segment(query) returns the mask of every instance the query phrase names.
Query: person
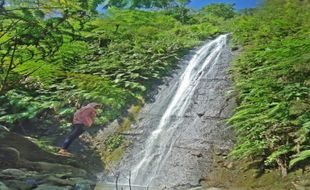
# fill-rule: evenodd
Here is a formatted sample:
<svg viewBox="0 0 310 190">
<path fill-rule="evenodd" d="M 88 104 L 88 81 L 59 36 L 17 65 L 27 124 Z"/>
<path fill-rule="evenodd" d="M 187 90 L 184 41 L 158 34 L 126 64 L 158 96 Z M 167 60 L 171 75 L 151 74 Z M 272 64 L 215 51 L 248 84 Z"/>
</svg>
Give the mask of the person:
<svg viewBox="0 0 310 190">
<path fill-rule="evenodd" d="M 96 109 L 100 107 L 100 104 L 96 103 L 90 103 L 85 106 L 81 108 L 76 112 L 75 112 L 72 124 L 72 129 L 68 136 L 65 139 L 61 148 L 58 153 L 59 154 L 64 156 L 68 156 L 72 155 L 68 152 L 68 149 L 72 142 L 77 138 L 84 132 L 86 128 L 91 127 L 95 119 L 96 115 L 97 114 Z"/>
</svg>

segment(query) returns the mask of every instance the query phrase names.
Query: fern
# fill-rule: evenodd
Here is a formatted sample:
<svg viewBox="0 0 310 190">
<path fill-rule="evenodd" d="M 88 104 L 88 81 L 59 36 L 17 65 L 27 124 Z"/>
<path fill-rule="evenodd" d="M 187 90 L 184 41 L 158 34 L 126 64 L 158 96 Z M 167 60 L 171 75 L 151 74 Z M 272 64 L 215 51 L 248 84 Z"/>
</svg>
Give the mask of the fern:
<svg viewBox="0 0 310 190">
<path fill-rule="evenodd" d="M 187 50 L 198 44 L 203 40 L 219 32 L 218 23 L 214 24 L 203 22 L 192 22 L 188 24 L 183 24 L 172 15 L 162 11 L 127 10 L 112 8 L 107 11 L 104 16 L 95 15 L 93 9 L 98 1 L 79 3 L 71 2 L 67 3 L 46 1 L 46 7 L 38 7 L 34 1 L 35 9 L 17 9 L 22 5 L 16 2 L 8 5 L 4 9 L 12 9 L 9 14 L 0 15 L 1 23 L 1 29 L 6 28 L 10 29 L 7 35 L 0 35 L 0 57 L 5 56 L 3 60 L 7 62 L 10 58 L 6 51 L 11 51 L 9 47 L 14 47 L 14 41 L 10 40 L 10 44 L 3 43 L 11 39 L 20 39 L 14 60 L 30 59 L 24 62 L 16 63 L 16 67 L 12 70 L 5 85 L 0 87 L 1 98 L 0 122 L 12 126 L 17 123 L 22 123 L 27 120 L 33 121 L 40 120 L 40 115 L 48 113 L 47 123 L 55 123 L 51 118 L 55 119 L 65 128 L 71 120 L 73 112 L 86 103 L 94 101 L 104 104 L 108 108 L 101 111 L 96 123 L 103 125 L 119 116 L 132 104 L 141 100 L 141 96 L 145 95 L 154 83 L 171 72 L 176 65 L 179 57 Z M 9 67 L 5 64 L 0 71 L 0 82 L 1 86 L 6 75 L 1 73 L 8 71 Z M 51 15 L 49 7 L 59 7 L 59 15 Z M 16 19 L 16 15 L 22 18 L 13 28 L 7 27 Z M 194 12 L 189 16 L 198 18 L 200 16 Z M 23 6 L 28 7 L 30 2 L 23 2 Z M 49 31 L 45 34 L 41 35 L 43 31 Z M 213 20 L 221 20 L 214 17 Z"/>
<path fill-rule="evenodd" d="M 290 159 L 289 167 L 293 167 L 294 166 L 300 162 L 304 161 L 310 158 L 310 150 L 305 150 L 299 153 L 294 156 L 295 158 L 294 157 L 291 161 Z"/>
<path fill-rule="evenodd" d="M 308 82 L 310 74 L 308 66 L 309 60 L 310 40 L 304 37 L 309 34 L 309 21 L 308 21 L 310 4 L 296 1 L 292 1 L 284 6 L 282 1 L 276 0 L 271 0 L 265 2 L 263 7 L 254 11 L 250 14 L 237 16 L 230 27 L 234 32 L 233 39 L 245 47 L 239 58 L 234 61 L 232 71 L 234 76 L 236 89 L 239 93 L 239 99 L 240 105 L 236 110 L 235 114 L 227 121 L 234 126 L 237 137 L 237 143 L 233 153 L 239 157 L 256 156 L 267 165 L 274 166 L 274 163 L 279 164 L 277 159 L 284 163 L 288 163 L 292 166 L 304 160 L 308 159 L 308 151 L 310 143 L 309 134 L 309 126 L 310 116 L 309 112 L 310 98 L 309 100 L 310 87 Z M 278 10 L 272 14 L 268 11 L 276 9 Z M 299 14 L 299 17 L 293 16 Z M 262 143 L 253 143 L 258 141 Z"/>
<path fill-rule="evenodd" d="M 271 155 L 270 155 L 266 158 L 265 163 L 266 165 L 270 165 L 276 162 L 277 159 L 283 155 L 284 155 L 288 154 L 291 150 L 291 149 L 290 145 L 285 145 L 281 147 L 280 147 L 275 151 L 273 151 Z"/>
</svg>

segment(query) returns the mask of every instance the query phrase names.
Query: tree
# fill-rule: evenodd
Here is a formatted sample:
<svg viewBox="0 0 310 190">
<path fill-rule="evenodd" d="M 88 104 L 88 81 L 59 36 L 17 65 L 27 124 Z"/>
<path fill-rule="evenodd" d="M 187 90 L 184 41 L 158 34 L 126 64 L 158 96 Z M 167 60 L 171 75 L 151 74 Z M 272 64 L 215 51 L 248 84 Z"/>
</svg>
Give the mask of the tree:
<svg viewBox="0 0 310 190">
<path fill-rule="evenodd" d="M 202 11 L 206 13 L 212 15 L 220 17 L 224 17 L 222 18 L 227 19 L 234 17 L 235 15 L 234 8 L 234 4 L 229 4 L 220 3 L 216 4 L 211 4 L 204 7 L 203 7 Z"/>
<path fill-rule="evenodd" d="M 9 82 L 10 75 L 15 74 L 14 70 L 19 66 L 30 61 L 35 62 L 46 59 L 55 54 L 63 42 L 63 34 L 74 36 L 74 34 L 76 27 L 72 25 L 72 18 L 79 22 L 78 27 L 82 27 L 85 14 L 77 5 L 78 4 L 64 2 L 46 1 L 31 0 L 27 1 L 12 0 L 6 2 L 2 0 L 0 4 L 2 5 L 0 12 L 0 64 L 1 68 L 0 79 L 0 93 L 2 94 L 20 82 L 19 79 Z M 24 78 L 28 76 L 39 68 L 38 67 L 28 70 L 22 78 Z"/>
<path fill-rule="evenodd" d="M 187 19 L 188 21 L 188 17 L 189 9 L 188 10 L 185 6 L 189 3 L 190 3 L 190 0 L 178 0 L 175 2 L 177 2 L 179 9 L 181 20 L 184 24 L 186 21 Z"/>
<path fill-rule="evenodd" d="M 172 6 L 178 6 L 183 7 L 191 1 L 189 0 L 110 0 L 105 6 L 105 7 L 116 6 L 114 7 L 125 8 L 166 8 Z"/>
</svg>

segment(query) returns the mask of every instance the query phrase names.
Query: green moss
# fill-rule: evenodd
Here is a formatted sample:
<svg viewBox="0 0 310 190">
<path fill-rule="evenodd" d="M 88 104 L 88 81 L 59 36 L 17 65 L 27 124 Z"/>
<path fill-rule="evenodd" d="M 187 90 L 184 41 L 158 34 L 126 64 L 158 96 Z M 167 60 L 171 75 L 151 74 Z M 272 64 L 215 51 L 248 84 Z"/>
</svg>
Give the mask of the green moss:
<svg viewBox="0 0 310 190">
<path fill-rule="evenodd" d="M 48 152 L 52 153 L 56 153 L 58 151 L 58 147 L 57 149 L 56 147 L 52 145 L 53 140 L 51 139 L 39 139 L 28 137 L 27 138 L 34 143 L 41 149 Z"/>
<path fill-rule="evenodd" d="M 236 161 L 226 160 L 218 156 L 214 156 L 213 172 L 208 173 L 204 186 L 211 187 L 219 187 L 232 190 L 232 189 L 245 190 L 257 189 L 268 190 L 278 190 L 297 189 L 293 186 L 305 186 L 304 190 L 305 189 L 309 188 L 310 182 L 310 172 L 309 168 L 307 169 L 294 171 L 289 173 L 287 177 L 283 178 L 277 170 L 269 170 L 267 169 L 263 172 L 258 169 L 259 164 L 250 160 L 242 160 Z M 228 163 L 232 163 L 233 167 L 229 168 L 227 167 Z"/>
<path fill-rule="evenodd" d="M 141 109 L 143 104 L 142 103 L 140 104 L 134 105 L 128 110 L 129 114 L 129 115 L 131 118 L 131 119 L 135 120 L 133 119 L 137 118 L 138 115 Z"/>
<path fill-rule="evenodd" d="M 125 151 L 125 144 L 122 144 L 122 145 L 115 149 L 111 152 L 107 151 L 104 152 L 102 156 L 102 159 L 108 170 L 109 168 L 110 170 L 110 167 L 118 162 L 122 157 Z"/>
<path fill-rule="evenodd" d="M 141 109 L 144 102 L 145 101 L 141 98 L 138 104 L 134 105 L 133 105 L 126 111 L 128 112 L 128 116 L 122 119 L 122 121 L 117 130 L 116 133 L 108 137 L 105 142 L 106 147 L 104 152 L 102 154 L 102 159 L 105 164 L 107 167 L 107 169 L 120 160 L 125 152 L 126 146 L 128 143 L 125 138 L 121 135 L 120 134 L 129 130 L 130 130 L 132 123 L 134 123 Z"/>
<path fill-rule="evenodd" d="M 117 132 L 121 133 L 129 130 L 131 126 L 132 122 L 129 118 L 124 118 L 120 126 L 120 128 L 118 128 Z"/>
<path fill-rule="evenodd" d="M 135 122 L 138 115 L 141 109 L 143 104 L 142 103 L 142 102 L 136 105 L 132 105 L 128 110 L 128 116 L 122 120 L 121 124 L 120 125 L 120 126 L 117 131 L 118 133 L 122 133 L 127 131 L 130 130 L 132 123 L 134 123 Z"/>
<path fill-rule="evenodd" d="M 109 152 L 112 152 L 123 144 L 124 140 L 124 137 L 123 136 L 118 134 L 114 134 L 114 135 L 109 136 L 105 141 L 106 150 Z"/>
</svg>

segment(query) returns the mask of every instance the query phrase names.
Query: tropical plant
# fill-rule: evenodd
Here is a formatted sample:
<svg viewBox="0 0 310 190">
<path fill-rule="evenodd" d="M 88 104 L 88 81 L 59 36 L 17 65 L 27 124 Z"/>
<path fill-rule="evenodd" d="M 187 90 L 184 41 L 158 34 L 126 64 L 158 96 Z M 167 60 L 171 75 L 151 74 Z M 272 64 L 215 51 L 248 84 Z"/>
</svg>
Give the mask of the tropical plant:
<svg viewBox="0 0 310 190">
<path fill-rule="evenodd" d="M 239 93 L 239 100 L 240 104 L 235 113 L 229 121 L 235 128 L 237 136 L 237 144 L 232 154 L 239 158 L 251 156 L 261 160 L 267 166 L 271 167 L 278 166 L 281 170 L 283 175 L 286 175 L 289 168 L 296 166 L 304 161 L 309 160 L 310 136 L 309 130 L 310 114 L 310 71 L 309 60 L 310 42 L 308 37 L 310 30 L 309 13 L 310 3 L 306 1 L 281 0 L 269 0 L 262 7 L 248 14 L 238 16 L 233 20 L 232 27 L 235 41 L 244 46 L 244 50 L 240 57 L 236 60 L 233 67 L 233 71 L 236 89 Z"/>
<path fill-rule="evenodd" d="M 156 11 L 110 8 L 103 14 L 97 14 L 92 6 L 98 6 L 102 1 L 34 1 L 16 1 L 9 2 L 1 11 L 0 15 L 3 19 L 0 36 L 2 63 L 1 72 L 2 90 L 0 98 L 0 123 L 10 126 L 23 126 L 24 122 L 37 122 L 44 119 L 48 123 L 58 123 L 62 126 L 69 126 L 74 111 L 86 103 L 94 101 L 104 104 L 106 109 L 100 111 L 96 124 L 103 125 L 121 115 L 128 107 L 141 99 L 153 85 L 157 81 L 171 72 L 180 57 L 188 49 L 198 44 L 206 38 L 219 32 L 218 27 L 212 24 L 200 23 L 193 23 L 185 25 L 166 12 L 161 10 Z M 13 55 L 14 38 L 18 38 L 23 43 L 16 43 L 16 49 Z M 179 1 L 183 6 L 187 3 Z M 41 35 L 45 30 L 46 35 Z M 13 60 L 12 65 L 8 64 Z"/>
</svg>

